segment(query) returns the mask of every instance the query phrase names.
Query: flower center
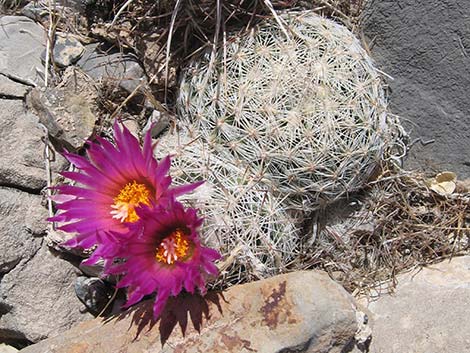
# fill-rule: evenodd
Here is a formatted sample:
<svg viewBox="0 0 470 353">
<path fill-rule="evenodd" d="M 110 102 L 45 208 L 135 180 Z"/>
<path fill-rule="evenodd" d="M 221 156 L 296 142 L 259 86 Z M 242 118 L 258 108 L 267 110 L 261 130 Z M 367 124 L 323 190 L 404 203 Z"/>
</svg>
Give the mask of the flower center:
<svg viewBox="0 0 470 353">
<path fill-rule="evenodd" d="M 172 265 L 176 261 L 183 259 L 183 260 L 188 256 L 189 250 L 189 242 L 184 232 L 180 229 L 177 229 L 164 239 L 156 249 L 155 258 L 158 262 L 167 263 L 165 264 Z"/>
<path fill-rule="evenodd" d="M 137 183 L 134 179 L 132 182 L 125 185 L 120 191 L 117 197 L 114 198 L 114 204 L 110 206 L 114 209 L 110 212 L 113 218 L 118 219 L 122 222 L 136 222 L 139 218 L 135 210 L 135 208 L 142 204 L 148 205 L 150 204 L 149 199 L 150 192 L 146 185 Z"/>
</svg>

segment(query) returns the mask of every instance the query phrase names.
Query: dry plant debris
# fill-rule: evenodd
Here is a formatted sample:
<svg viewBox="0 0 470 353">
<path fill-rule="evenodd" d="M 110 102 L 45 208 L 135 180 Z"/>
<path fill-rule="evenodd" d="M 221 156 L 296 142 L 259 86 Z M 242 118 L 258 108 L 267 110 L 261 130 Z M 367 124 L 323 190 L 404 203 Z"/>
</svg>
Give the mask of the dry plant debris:
<svg viewBox="0 0 470 353">
<path fill-rule="evenodd" d="M 322 226 L 309 255 L 312 267 L 319 267 L 326 270 L 349 290 L 356 294 L 379 294 L 384 291 L 393 291 L 396 275 L 401 272 L 440 261 L 450 257 L 469 253 L 470 245 L 470 190 L 461 183 L 458 191 L 446 196 L 431 190 L 426 184 L 426 178 L 421 174 L 414 172 L 397 171 L 392 169 L 388 171 L 370 185 L 370 189 L 357 197 L 356 209 L 351 212 L 348 218 Z"/>
</svg>

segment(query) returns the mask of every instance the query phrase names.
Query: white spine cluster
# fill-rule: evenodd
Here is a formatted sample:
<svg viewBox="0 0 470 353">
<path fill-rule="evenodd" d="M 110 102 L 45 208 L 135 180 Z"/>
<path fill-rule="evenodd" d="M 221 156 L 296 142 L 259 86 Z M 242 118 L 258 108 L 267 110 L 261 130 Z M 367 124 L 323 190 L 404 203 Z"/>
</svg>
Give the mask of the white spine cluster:
<svg viewBox="0 0 470 353">
<path fill-rule="evenodd" d="M 380 77 L 367 54 L 352 33 L 343 26 L 310 12 L 282 14 L 289 39 L 274 19 L 260 24 L 248 33 L 238 35 L 228 40 L 226 45 L 219 50 L 214 61 L 207 55 L 192 63 L 186 71 L 181 83 L 178 104 L 179 117 L 186 126 L 195 131 L 213 148 L 224 152 L 228 159 L 237 161 L 239 170 L 246 170 L 246 175 L 264 185 L 265 189 L 283 201 L 285 208 L 312 211 L 363 187 L 383 159 L 389 158 L 396 145 L 402 143 L 396 133 L 401 130 L 398 122 L 387 116 L 386 101 Z M 232 217 L 245 217 L 234 213 Z"/>
<path fill-rule="evenodd" d="M 185 133 L 169 134 L 162 138 L 156 150 L 158 159 L 168 154 L 174 155 L 171 173 L 173 181 L 177 186 L 202 179 L 206 182 L 193 193 L 182 196 L 180 200 L 193 207 L 199 208 L 204 219 L 202 234 L 205 244 L 218 250 L 222 253 L 224 260 L 222 273 L 217 284 L 225 286 L 267 277 L 286 271 L 288 264 L 298 257 L 300 249 L 298 221 L 295 217 L 295 213 L 286 211 L 282 205 L 283 200 L 273 195 L 242 166 L 237 164 L 233 157 L 222 150 L 217 151 L 196 137 Z"/>
</svg>

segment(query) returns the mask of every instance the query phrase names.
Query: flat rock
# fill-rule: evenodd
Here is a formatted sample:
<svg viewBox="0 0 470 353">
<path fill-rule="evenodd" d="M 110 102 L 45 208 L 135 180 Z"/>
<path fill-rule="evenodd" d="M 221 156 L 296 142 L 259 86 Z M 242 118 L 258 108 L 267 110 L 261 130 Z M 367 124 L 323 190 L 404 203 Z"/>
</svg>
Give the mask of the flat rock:
<svg viewBox="0 0 470 353">
<path fill-rule="evenodd" d="M 0 73 L 10 77 L 10 76 L 27 83 L 31 85 L 35 85 L 43 82 L 44 72 L 44 67 L 41 61 L 41 54 L 45 48 L 45 33 L 43 28 L 27 17 L 19 16 L 4 16 L 0 18 Z"/>
<path fill-rule="evenodd" d="M 47 211 L 41 204 L 42 197 L 38 195 L 32 195 L 15 189 L 0 187 L 0 213 L 2 220 L 0 224 L 0 256 L 0 275 L 4 273 L 8 272 L 23 260 L 29 260 L 37 251 L 40 247 L 40 241 L 37 237 L 44 235 L 47 227 L 46 221 Z"/>
<path fill-rule="evenodd" d="M 93 78 L 98 81 L 102 81 L 107 80 L 114 83 L 118 86 L 130 93 L 140 84 L 142 80 L 146 79 L 143 69 L 139 64 L 132 56 L 120 53 L 115 53 L 107 54 L 100 51 L 97 44 L 85 45 L 85 51 L 83 55 L 77 63 L 77 65 Z"/>
<path fill-rule="evenodd" d="M 90 313 L 82 313 L 83 305 L 76 297 L 74 291 L 74 284 L 76 276 L 76 270 L 74 266 L 51 253 L 47 246 L 43 245 L 29 261 L 23 261 L 8 273 L 4 275 L 0 283 L 0 307 L 3 315 L 0 316 L 0 340 L 25 339 L 35 342 L 57 334 L 68 329 L 75 324 L 81 321 L 92 318 Z"/>
<path fill-rule="evenodd" d="M 0 75 L 0 98 L 10 98 L 23 99 L 31 87 L 23 84 L 18 83 L 1 74 Z"/>
<path fill-rule="evenodd" d="M 411 140 L 420 138 L 424 142 L 435 141 L 424 146 L 418 141 L 410 152 L 404 167 L 438 171 L 449 170 L 456 172 L 461 180 L 470 177 L 470 136 L 467 131 L 470 123 L 470 106 L 468 102 L 468 93 L 470 89 L 470 27 L 468 23 L 470 16 L 470 8 L 467 0 L 403 0 L 393 1 L 371 0 L 365 2 L 362 25 L 363 32 L 372 44 L 371 48 L 372 56 L 380 69 L 393 77 L 388 83 L 391 89 L 390 106 L 392 112 L 401 116 L 404 124 L 411 132 Z"/>
<path fill-rule="evenodd" d="M 107 320 L 97 319 L 78 325 L 69 331 L 21 350 L 25 353 L 62 352 L 98 353 L 103 352 L 176 352 L 180 353 L 199 352 L 257 352 L 261 353 L 284 352 L 347 352 L 346 345 L 352 341 L 358 327 L 355 310 L 351 297 L 324 273 L 311 271 L 304 271 L 274 277 L 269 279 L 233 287 L 222 293 L 209 293 L 204 301 L 199 296 L 181 295 L 169 303 L 162 315 L 162 319 L 155 324 L 151 322 L 152 310 L 152 301 L 143 302 L 125 313 Z M 186 328 L 188 311 L 192 322 L 200 329 L 200 334 L 189 322 L 183 338 L 179 325 Z M 206 308 L 210 314 L 208 318 Z M 165 342 L 163 347 L 161 341 Z"/>
<path fill-rule="evenodd" d="M 394 294 L 381 296 L 378 300 L 367 304 L 374 320 L 372 339 L 370 347 L 370 353 L 415 353 L 419 352 L 434 353 L 461 353 L 470 351 L 470 339 L 468 335 L 470 328 L 470 266 L 470 256 L 458 258 L 425 268 L 418 272 L 409 273 L 398 277 L 398 285 Z"/>
<path fill-rule="evenodd" d="M 26 111 L 21 100 L 0 100 L 0 149 L 2 152 L 0 155 L 0 185 L 12 187 L 37 192 L 46 186 L 46 174 L 44 154 L 45 143 L 42 140 L 45 134 L 38 124 L 38 118 L 31 113 Z M 60 156 L 56 154 L 56 161 L 51 166 L 53 170 L 61 170 L 66 166 L 66 161 Z"/>
</svg>

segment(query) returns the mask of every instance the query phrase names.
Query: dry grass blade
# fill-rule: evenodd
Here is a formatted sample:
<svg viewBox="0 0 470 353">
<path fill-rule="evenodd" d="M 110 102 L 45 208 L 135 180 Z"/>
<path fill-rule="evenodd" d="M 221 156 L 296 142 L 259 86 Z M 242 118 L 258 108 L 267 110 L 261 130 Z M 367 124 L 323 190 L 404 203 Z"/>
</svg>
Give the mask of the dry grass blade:
<svg viewBox="0 0 470 353">
<path fill-rule="evenodd" d="M 136 0 L 127 0 L 119 9 L 111 23 L 111 26 L 114 25 L 117 20 L 120 16 L 128 7 L 131 3 L 135 1 Z"/>
<path fill-rule="evenodd" d="M 281 17 L 279 17 L 272 4 L 270 0 L 262 0 L 264 1 L 264 3 L 271 13 L 275 19 L 281 29 L 286 36 L 287 39 L 290 40 L 290 36 L 287 30 L 286 29 L 285 24 L 282 20 Z"/>
<path fill-rule="evenodd" d="M 171 51 L 171 46 L 174 30 L 176 20 L 180 6 L 181 2 L 181 0 L 176 0 L 175 6 L 172 13 L 169 29 L 168 40 L 167 38 L 166 48 L 165 69 L 165 103 L 167 100 L 168 77 L 168 75 L 169 66 Z"/>
</svg>

